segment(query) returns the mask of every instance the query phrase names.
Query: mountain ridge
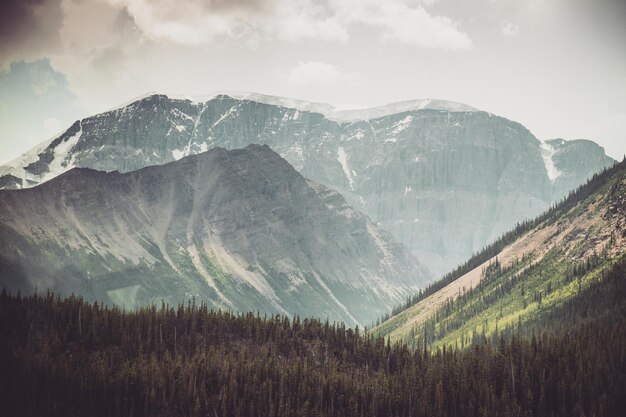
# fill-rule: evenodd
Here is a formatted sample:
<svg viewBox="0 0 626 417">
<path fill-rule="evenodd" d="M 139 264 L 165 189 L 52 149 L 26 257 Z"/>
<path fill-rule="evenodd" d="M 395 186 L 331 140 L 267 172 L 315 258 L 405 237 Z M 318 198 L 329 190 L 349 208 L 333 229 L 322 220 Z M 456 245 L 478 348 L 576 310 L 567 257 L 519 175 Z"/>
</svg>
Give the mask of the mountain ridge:
<svg viewBox="0 0 626 417">
<path fill-rule="evenodd" d="M 124 104 L 106 111 L 110 111 L 125 107 L 134 102 L 154 96 L 164 96 L 171 99 L 192 101 L 198 105 L 222 96 L 244 101 L 249 101 L 322 114 L 330 120 L 341 123 L 347 123 L 357 121 L 363 121 L 387 116 L 391 114 L 425 109 L 455 111 L 453 112 L 464 112 L 481 111 L 473 107 L 463 103 L 447 100 L 430 98 L 402 100 L 374 106 L 339 106 L 324 102 L 295 99 L 282 96 L 272 95 L 248 91 L 220 90 L 207 95 L 195 96 L 191 95 L 169 94 L 154 92 L 139 96 Z"/>
</svg>

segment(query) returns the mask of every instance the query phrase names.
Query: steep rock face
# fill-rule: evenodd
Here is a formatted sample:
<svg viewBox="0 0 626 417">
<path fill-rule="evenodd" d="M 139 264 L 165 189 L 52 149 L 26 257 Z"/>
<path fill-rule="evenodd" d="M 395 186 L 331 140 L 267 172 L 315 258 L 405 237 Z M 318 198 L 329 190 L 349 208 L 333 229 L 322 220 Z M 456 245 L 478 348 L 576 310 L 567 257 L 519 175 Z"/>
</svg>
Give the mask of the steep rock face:
<svg viewBox="0 0 626 417">
<path fill-rule="evenodd" d="M 578 141 L 559 144 L 539 141 L 520 124 L 460 104 L 430 100 L 399 103 L 375 109 L 339 111 L 327 105 L 256 95 L 221 94 L 199 103 L 154 94 L 124 107 L 79 121 L 60 137 L 0 169 L 0 185 L 23 187 L 48 179 L 74 166 L 109 171 L 131 171 L 145 166 L 165 163 L 218 146 L 233 150 L 254 143 L 267 144 L 292 164 L 304 176 L 339 191 L 351 205 L 363 211 L 389 231 L 438 275 L 449 270 L 521 220 L 537 215 L 590 175 L 613 163 L 596 144 L 593 151 L 597 158 L 588 159 L 588 147 L 579 146 Z"/>
<path fill-rule="evenodd" d="M 266 146 L 251 145 L 245 149 L 229 151 L 219 148 L 164 165 L 145 168 L 128 174 L 106 173 L 89 169 L 74 169 L 40 186 L 24 190 L 0 191 L 0 277 L 3 287 L 25 291 L 52 289 L 62 294 L 77 292 L 90 299 L 98 299 L 130 307 L 163 301 L 178 303 L 195 296 L 215 307 L 320 317 L 365 324 L 427 283 L 431 277 L 411 254 L 365 216 L 348 205 L 337 192 L 305 179 L 283 159 Z"/>
<path fill-rule="evenodd" d="M 561 139 L 545 141 L 554 148 L 554 154 L 552 158 L 554 162 L 555 167 L 558 171 L 558 176 L 554 183 L 554 199 L 559 199 L 567 196 L 570 191 L 583 183 L 595 173 L 598 172 L 598 166 L 611 166 L 615 161 L 606 156 L 602 147 L 591 141 L 581 139 L 568 141 Z"/>
</svg>

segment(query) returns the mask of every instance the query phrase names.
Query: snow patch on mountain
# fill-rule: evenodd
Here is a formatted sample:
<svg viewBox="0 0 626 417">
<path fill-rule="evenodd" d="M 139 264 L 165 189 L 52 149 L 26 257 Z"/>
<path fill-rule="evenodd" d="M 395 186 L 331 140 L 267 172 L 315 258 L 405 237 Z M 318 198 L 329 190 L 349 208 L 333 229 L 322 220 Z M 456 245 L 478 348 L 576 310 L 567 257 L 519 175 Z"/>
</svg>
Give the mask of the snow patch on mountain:
<svg viewBox="0 0 626 417">
<path fill-rule="evenodd" d="M 183 150 L 176 149 L 171 151 L 172 155 L 175 160 L 178 160 L 185 156 L 186 152 Z"/>
<path fill-rule="evenodd" d="M 370 108 L 342 109 L 327 103 L 311 102 L 286 98 L 253 93 L 237 92 L 222 92 L 215 95 L 224 95 L 241 100 L 246 100 L 296 109 L 300 111 L 308 111 L 322 114 L 327 119 L 342 123 L 363 120 L 371 120 L 387 116 L 393 114 L 427 109 L 454 112 L 475 112 L 479 110 L 461 103 L 443 100 L 427 99 L 403 101 Z"/>
<path fill-rule="evenodd" d="M 358 130 L 351 136 L 346 138 L 347 141 L 354 140 L 361 140 L 365 135 L 363 131 L 362 130 Z"/>
<path fill-rule="evenodd" d="M 213 123 L 212 128 L 216 127 L 219 124 L 224 120 L 227 118 L 236 111 L 235 106 L 232 106 L 227 112 L 223 113 L 217 121 Z M 197 123 L 196 121 L 196 125 L 197 127 Z"/>
<path fill-rule="evenodd" d="M 46 173 L 41 180 L 43 182 L 53 178 L 64 172 L 65 172 L 75 167 L 74 163 L 75 155 L 70 152 L 78 142 L 82 134 L 82 122 L 79 122 L 79 131 L 75 134 L 57 145 L 54 149 L 54 157 L 49 166 L 49 172 Z"/>
<path fill-rule="evenodd" d="M 80 129 L 76 134 L 57 144 L 53 151 L 53 159 L 49 165 L 49 172 L 43 175 L 34 175 L 24 168 L 39 160 L 39 155 L 47 149 L 57 139 L 59 135 L 37 145 L 19 157 L 1 166 L 0 167 L 0 176 L 7 175 L 12 175 L 24 181 L 33 181 L 37 183 L 43 182 L 55 177 L 75 167 L 74 164 L 74 155 L 70 156 L 72 148 L 76 145 L 80 138 L 82 133 L 82 124 Z M 20 188 L 30 185 L 23 183 Z"/>
<path fill-rule="evenodd" d="M 556 151 L 553 146 L 544 141 L 540 141 L 541 155 L 543 159 L 547 174 L 551 182 L 554 183 L 561 173 L 557 168 L 554 163 L 553 157 Z"/>
<path fill-rule="evenodd" d="M 39 154 L 51 144 L 55 138 L 60 135 L 54 135 L 56 136 L 35 146 L 28 151 L 16 158 L 6 163 L 0 167 L 0 176 L 8 173 L 14 174 L 13 169 L 21 168 L 37 160 Z"/>
<path fill-rule="evenodd" d="M 343 147 L 339 147 L 337 151 L 337 159 L 340 163 L 342 167 L 344 173 L 349 182 L 350 187 L 351 191 L 354 187 L 354 183 L 353 172 L 350 168 L 347 155 Z"/>
<path fill-rule="evenodd" d="M 38 155 L 46 149 L 53 142 L 56 137 L 55 137 L 37 145 L 17 158 L 8 162 L 0 167 L 0 177 L 6 175 L 12 175 L 24 181 L 31 180 L 39 182 L 39 178 L 37 178 L 23 168 L 38 160 Z M 22 184 L 18 188 L 23 188 L 26 184 Z"/>
<path fill-rule="evenodd" d="M 168 95 L 169 98 L 189 100 L 195 102 L 206 102 L 224 96 L 239 100 L 243 100 L 293 109 L 300 111 L 318 113 L 330 120 L 341 123 L 376 119 L 394 114 L 427 109 L 454 112 L 476 112 L 480 110 L 465 104 L 446 100 L 428 99 L 421 99 L 390 103 L 385 105 L 368 108 L 342 108 L 326 103 L 306 101 L 251 92 L 229 91 L 219 91 L 207 96 L 184 96 Z"/>
<path fill-rule="evenodd" d="M 396 135 L 403 131 L 404 130 L 410 125 L 413 120 L 413 116 L 409 115 L 407 115 L 407 116 L 398 122 L 393 126 L 392 134 Z"/>
</svg>

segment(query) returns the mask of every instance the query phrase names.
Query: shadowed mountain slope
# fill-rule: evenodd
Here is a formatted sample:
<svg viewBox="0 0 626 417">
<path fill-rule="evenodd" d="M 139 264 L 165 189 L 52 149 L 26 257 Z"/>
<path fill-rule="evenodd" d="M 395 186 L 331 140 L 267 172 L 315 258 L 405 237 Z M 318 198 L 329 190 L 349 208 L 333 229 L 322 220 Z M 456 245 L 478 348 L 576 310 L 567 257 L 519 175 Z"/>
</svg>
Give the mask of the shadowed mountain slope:
<svg viewBox="0 0 626 417">
<path fill-rule="evenodd" d="M 286 161 L 266 146 L 250 145 L 244 149 L 228 151 L 220 148 L 163 165 L 145 168 L 128 174 L 106 173 L 89 169 L 74 169 L 44 184 L 30 189 L 0 191 L 0 277 L 2 285 L 12 290 L 33 291 L 49 288 L 62 294 L 75 292 L 87 297 L 130 307 L 162 301 L 177 303 L 196 296 L 215 308 L 303 315 L 342 320 L 349 324 L 367 323 L 428 282 L 431 277 L 411 254 L 364 215 L 348 205 L 337 192 L 305 179 Z"/>
</svg>

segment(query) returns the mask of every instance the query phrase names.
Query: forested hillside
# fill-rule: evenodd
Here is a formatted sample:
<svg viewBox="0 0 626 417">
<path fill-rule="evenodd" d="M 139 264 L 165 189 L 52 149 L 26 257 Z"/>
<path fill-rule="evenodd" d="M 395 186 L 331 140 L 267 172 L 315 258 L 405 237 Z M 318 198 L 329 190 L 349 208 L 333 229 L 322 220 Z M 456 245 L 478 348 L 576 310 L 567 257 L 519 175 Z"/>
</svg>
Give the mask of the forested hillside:
<svg viewBox="0 0 626 417">
<path fill-rule="evenodd" d="M 412 298 L 403 306 L 394 310 L 391 317 L 384 317 L 373 329 L 374 335 L 389 336 L 394 340 L 401 340 L 416 348 L 424 344 L 439 346 L 443 345 L 464 347 L 477 337 L 497 339 L 502 332 L 508 334 L 515 328 L 536 327 L 547 317 L 556 314 L 578 294 L 600 281 L 626 253 L 626 162 L 621 162 L 593 178 L 574 192 L 564 201 L 536 219 L 522 224 L 469 260 L 455 271 Z"/>
<path fill-rule="evenodd" d="M 626 262 L 620 262 L 595 284 L 586 288 L 561 312 L 578 318 L 557 332 L 526 337 L 514 333 L 493 343 L 476 338 L 467 350 L 445 349 L 412 351 L 405 345 L 386 341 L 340 325 L 317 321 L 211 312 L 205 306 L 153 307 L 130 313 L 84 302 L 74 297 L 62 300 L 52 295 L 25 298 L 4 293 L 0 296 L 0 402 L 5 416 L 341 416 L 618 416 L 626 405 Z"/>
</svg>

